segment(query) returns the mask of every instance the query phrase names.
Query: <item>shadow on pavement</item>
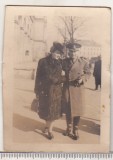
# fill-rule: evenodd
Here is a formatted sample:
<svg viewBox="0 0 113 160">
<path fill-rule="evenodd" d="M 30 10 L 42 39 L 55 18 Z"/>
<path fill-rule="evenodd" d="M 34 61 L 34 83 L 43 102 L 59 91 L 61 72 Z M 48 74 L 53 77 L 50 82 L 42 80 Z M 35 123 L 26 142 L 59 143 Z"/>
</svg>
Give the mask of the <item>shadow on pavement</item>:
<svg viewBox="0 0 113 160">
<path fill-rule="evenodd" d="M 53 127 L 53 131 L 60 133 L 64 133 L 65 130 L 61 129 L 62 128 Z"/>
<path fill-rule="evenodd" d="M 42 133 L 43 128 L 44 130 L 45 124 L 45 123 L 34 120 L 27 117 L 22 116 L 18 114 L 14 114 L 13 117 L 13 126 L 16 128 L 25 132 L 32 131 L 37 132 L 37 133 L 42 135 L 46 137 L 45 134 Z M 81 119 L 80 122 L 79 126 L 80 130 L 93 134 L 100 135 L 100 125 L 99 125 L 92 121 L 84 119 Z M 54 131 L 59 133 L 63 133 L 65 131 L 62 129 L 57 127 L 53 127 L 53 129 Z"/>
<path fill-rule="evenodd" d="M 45 134 L 41 133 L 45 126 L 45 123 L 40 122 L 37 120 L 38 121 L 29 118 L 27 117 L 22 116 L 18 114 L 14 114 L 13 117 L 13 126 L 18 129 L 24 131 L 24 132 L 33 131 L 46 137 L 47 139 L 47 136 Z M 64 130 L 61 129 L 56 127 L 53 127 L 53 130 L 56 132 L 63 133 Z"/>
<path fill-rule="evenodd" d="M 37 120 L 37 121 L 33 119 L 31 119 L 27 117 L 22 116 L 18 114 L 14 114 L 13 117 L 13 126 L 18 129 L 26 132 L 31 131 L 35 131 L 35 129 L 43 130 L 44 127 L 44 123 L 40 122 Z"/>
<path fill-rule="evenodd" d="M 13 126 L 18 129 L 24 131 L 24 132 L 33 131 L 45 137 L 46 139 L 47 137 L 48 136 L 41 131 L 43 130 L 45 125 L 44 124 L 44 123 L 38 121 L 25 117 L 18 114 L 14 114 L 13 117 Z"/>
<path fill-rule="evenodd" d="M 90 88 L 86 87 L 84 88 L 92 91 L 95 91 L 98 92 L 96 91 L 101 92 L 101 90 L 97 89 L 97 90 Z"/>
<path fill-rule="evenodd" d="M 100 125 L 95 123 L 95 122 L 89 120 L 81 119 L 80 122 L 79 126 L 80 130 L 93 134 L 100 135 Z"/>
<path fill-rule="evenodd" d="M 33 92 L 35 91 L 26 89 L 14 88 L 17 90 L 28 92 L 32 92 L 35 93 Z"/>
<path fill-rule="evenodd" d="M 90 88 L 86 87 L 84 88 L 92 91 L 96 91 L 97 90 Z"/>
</svg>

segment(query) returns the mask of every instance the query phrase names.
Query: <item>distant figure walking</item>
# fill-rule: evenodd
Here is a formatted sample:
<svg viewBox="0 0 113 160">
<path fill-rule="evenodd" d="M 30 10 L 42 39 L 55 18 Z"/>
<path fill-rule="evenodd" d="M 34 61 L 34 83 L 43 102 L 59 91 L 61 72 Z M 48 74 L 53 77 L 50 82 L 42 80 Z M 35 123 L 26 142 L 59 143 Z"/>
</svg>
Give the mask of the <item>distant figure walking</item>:
<svg viewBox="0 0 113 160">
<path fill-rule="evenodd" d="M 93 75 L 95 79 L 95 90 L 99 90 L 98 89 L 99 84 L 101 89 L 101 56 L 99 56 L 97 61 L 95 63 Z"/>
</svg>

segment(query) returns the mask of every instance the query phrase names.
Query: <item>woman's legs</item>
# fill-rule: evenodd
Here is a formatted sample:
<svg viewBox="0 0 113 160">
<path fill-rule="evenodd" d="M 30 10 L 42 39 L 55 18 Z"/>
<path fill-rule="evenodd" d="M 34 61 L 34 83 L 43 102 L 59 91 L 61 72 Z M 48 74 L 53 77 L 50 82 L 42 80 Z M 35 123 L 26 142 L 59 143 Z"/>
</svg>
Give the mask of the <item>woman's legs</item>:
<svg viewBox="0 0 113 160">
<path fill-rule="evenodd" d="M 50 133 L 51 132 L 52 132 L 53 125 L 53 121 L 48 121 L 50 120 L 46 121 L 45 129 L 46 127 Z"/>
<path fill-rule="evenodd" d="M 47 134 L 48 138 L 49 139 L 50 139 L 54 138 L 52 132 L 53 125 L 53 121 L 51 120 L 47 120 L 46 123 L 44 133 L 47 133 L 48 135 Z"/>
</svg>

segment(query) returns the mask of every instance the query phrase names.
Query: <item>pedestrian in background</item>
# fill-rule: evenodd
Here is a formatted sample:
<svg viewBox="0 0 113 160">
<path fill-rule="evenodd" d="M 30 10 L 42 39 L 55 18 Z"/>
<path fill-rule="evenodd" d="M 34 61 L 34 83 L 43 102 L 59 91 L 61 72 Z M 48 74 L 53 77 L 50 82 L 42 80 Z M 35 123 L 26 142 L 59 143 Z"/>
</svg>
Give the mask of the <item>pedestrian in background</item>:
<svg viewBox="0 0 113 160">
<path fill-rule="evenodd" d="M 46 57 L 39 60 L 36 76 L 35 85 L 35 92 L 36 96 L 39 100 L 39 111 L 38 113 L 40 118 L 45 120 L 46 122 L 45 128 L 43 132 L 46 134 L 47 134 L 48 139 L 52 139 L 53 137 L 52 129 L 53 125 L 53 122 L 61 117 L 61 106 L 62 88 L 62 84 L 65 80 L 64 72 L 62 72 L 61 57 L 61 56 L 63 53 L 63 47 L 60 43 L 56 42 L 54 42 L 52 48 L 51 46 L 50 54 Z"/>
<path fill-rule="evenodd" d="M 95 90 L 99 90 L 98 89 L 99 84 L 101 89 L 101 56 L 98 56 L 98 59 L 95 63 L 93 75 L 95 79 Z"/>
<path fill-rule="evenodd" d="M 75 140 L 77 140 L 79 138 L 78 133 L 78 128 L 80 119 L 80 115 L 81 117 L 83 113 L 84 101 L 84 88 L 83 90 L 84 85 L 84 81 L 85 81 L 87 76 L 84 75 L 90 75 L 90 70 L 89 65 L 86 59 L 82 57 L 81 58 L 77 56 L 77 51 L 78 51 L 77 47 L 82 47 L 78 44 L 67 43 L 68 54 L 68 58 L 65 59 L 63 63 L 63 68 L 65 72 L 66 76 L 66 81 L 63 86 L 63 90 L 62 103 L 63 108 L 65 108 L 66 117 L 67 127 L 66 132 L 63 134 L 66 136 L 70 136 Z"/>
</svg>

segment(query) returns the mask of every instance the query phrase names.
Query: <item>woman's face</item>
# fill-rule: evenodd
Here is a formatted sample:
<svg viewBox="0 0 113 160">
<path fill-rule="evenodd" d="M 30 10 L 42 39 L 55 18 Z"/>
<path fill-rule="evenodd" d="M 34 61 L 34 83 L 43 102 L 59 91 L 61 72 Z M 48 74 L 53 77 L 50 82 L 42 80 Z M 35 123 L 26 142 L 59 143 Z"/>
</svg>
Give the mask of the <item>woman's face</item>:
<svg viewBox="0 0 113 160">
<path fill-rule="evenodd" d="M 58 60 L 61 58 L 61 54 L 59 50 L 58 52 L 56 49 L 56 51 L 52 53 L 52 58 Z"/>
</svg>

